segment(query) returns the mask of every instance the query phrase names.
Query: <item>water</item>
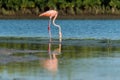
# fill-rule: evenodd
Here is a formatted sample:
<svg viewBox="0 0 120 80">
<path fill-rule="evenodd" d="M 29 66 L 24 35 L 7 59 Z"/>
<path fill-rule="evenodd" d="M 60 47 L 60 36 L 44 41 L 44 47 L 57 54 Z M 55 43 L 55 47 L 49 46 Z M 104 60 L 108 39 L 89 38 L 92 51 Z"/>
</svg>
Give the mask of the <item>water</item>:
<svg viewBox="0 0 120 80">
<path fill-rule="evenodd" d="M 53 37 L 54 39 L 52 43 L 49 43 L 49 37 L 47 29 L 47 24 L 48 20 L 0 20 L 0 74 L 0 80 L 119 80 L 120 78 L 120 43 L 119 39 L 120 39 L 119 35 L 120 33 L 119 28 L 120 24 L 120 20 L 60 20 L 56 21 L 57 23 L 61 25 L 63 34 L 63 41 L 62 43 L 58 43 L 55 38 L 58 38 L 57 32 L 57 28 L 51 26 L 52 30 Z M 21 37 L 23 38 L 18 38 Z"/>
<path fill-rule="evenodd" d="M 96 39 L 120 39 L 120 37 L 117 35 L 120 35 L 120 20 L 57 20 L 56 23 L 61 25 L 62 29 L 63 37 L 65 39 Z M 49 37 L 47 28 L 48 24 L 48 20 L 0 20 L 0 36 L 4 36 L 21 37 L 36 37 L 47 38 Z M 58 32 L 57 28 L 52 25 L 51 24 L 52 36 L 54 38 L 58 38 Z"/>
<path fill-rule="evenodd" d="M 54 43 L 50 43 L 46 44 L 46 43 L 41 44 L 25 43 L 1 43 L 0 46 L 1 47 L 4 47 L 0 49 L 0 80 L 89 80 L 87 79 L 94 80 L 119 80 L 120 68 L 120 49 L 116 47 L 95 47 L 97 46 L 91 47 L 86 46 L 70 45 L 58 44 Z M 56 54 L 56 58 L 51 58 L 52 54 Z M 60 52 L 57 50 L 61 50 Z M 1 45 L 5 45 L 3 46 L 1 46 Z M 3 55 L 2 53 L 3 51 Z"/>
</svg>

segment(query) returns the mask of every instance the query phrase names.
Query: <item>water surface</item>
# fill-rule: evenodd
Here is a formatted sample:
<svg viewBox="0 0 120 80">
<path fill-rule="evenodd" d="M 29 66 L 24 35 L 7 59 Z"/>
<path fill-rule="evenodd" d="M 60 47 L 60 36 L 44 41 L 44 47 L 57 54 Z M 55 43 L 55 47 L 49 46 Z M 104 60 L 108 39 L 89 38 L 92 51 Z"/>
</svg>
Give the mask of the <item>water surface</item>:
<svg viewBox="0 0 120 80">
<path fill-rule="evenodd" d="M 52 25 L 53 42 L 49 44 L 49 37 L 47 29 L 47 24 L 48 20 L 0 20 L 0 80 L 118 80 L 120 79 L 119 74 L 120 76 L 120 40 L 119 42 L 120 36 L 119 38 L 120 33 L 119 28 L 120 24 L 120 20 L 58 20 L 57 23 L 61 25 L 63 34 L 63 42 L 59 43 L 57 38 L 57 30 L 58 29 L 53 26 Z"/>
<path fill-rule="evenodd" d="M 92 39 L 90 38 L 95 39 L 120 39 L 120 37 L 117 35 L 120 35 L 120 26 L 119 28 L 120 24 L 120 20 L 57 20 L 56 23 L 60 25 L 61 25 L 63 36 L 63 38 L 68 39 L 68 38 L 77 39 L 75 38 L 80 39 Z M 48 20 L 0 20 L 0 36 L 4 36 L 21 37 L 36 37 L 47 38 L 49 37 L 47 28 L 48 24 Z M 57 38 L 58 29 L 52 25 L 51 25 L 53 38 Z"/>
</svg>

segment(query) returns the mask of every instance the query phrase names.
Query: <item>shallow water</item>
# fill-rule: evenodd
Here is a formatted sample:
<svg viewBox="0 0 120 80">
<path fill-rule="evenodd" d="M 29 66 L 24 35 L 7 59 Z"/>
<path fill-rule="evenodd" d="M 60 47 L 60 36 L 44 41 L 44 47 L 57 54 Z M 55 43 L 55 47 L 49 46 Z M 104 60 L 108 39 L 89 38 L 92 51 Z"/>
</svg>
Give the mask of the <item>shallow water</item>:
<svg viewBox="0 0 120 80">
<path fill-rule="evenodd" d="M 120 35 L 120 20 L 57 20 L 56 23 L 61 25 L 63 36 L 64 39 L 68 38 L 73 39 L 92 39 L 90 38 L 99 39 L 120 39 L 120 37 L 117 35 Z M 47 38 L 49 37 L 47 28 L 48 24 L 48 20 L 40 20 L 36 19 L 38 20 L 0 20 L 0 36 L 4 36 L 21 37 L 36 37 Z M 53 38 L 57 38 L 58 34 L 58 29 L 52 25 L 51 24 L 52 36 Z"/>
<path fill-rule="evenodd" d="M 48 21 L 46 20 L 0 20 L 0 74 L 0 80 L 119 80 L 120 78 L 120 43 L 119 39 L 120 39 L 118 35 L 120 34 L 119 30 L 120 20 L 58 20 L 57 23 L 61 23 L 62 28 L 63 32 L 63 42 L 61 43 L 58 42 L 57 39 L 53 39 L 53 43 L 49 43 L 47 28 L 48 27 L 40 27 L 43 26 L 47 26 L 46 22 Z M 57 29 L 53 27 L 53 30 L 54 38 L 57 38 L 57 32 L 54 33 Z M 27 37 L 32 37 L 30 38 L 25 38 Z M 18 38 L 18 37 L 22 37 L 23 38 Z"/>
<path fill-rule="evenodd" d="M 61 44 L 56 42 L 52 43 L 45 42 L 39 43 L 21 43 L 11 42 L 0 43 L 0 48 L 1 46 L 0 53 L 0 80 L 89 80 L 87 79 L 94 80 L 119 80 L 120 68 L 120 51 L 119 46 L 113 47 L 107 43 L 109 45 L 103 46 L 85 46 L 77 45 L 73 44 L 77 41 L 72 41 L 75 42 L 71 44 L 65 43 L 67 44 Z"/>
</svg>

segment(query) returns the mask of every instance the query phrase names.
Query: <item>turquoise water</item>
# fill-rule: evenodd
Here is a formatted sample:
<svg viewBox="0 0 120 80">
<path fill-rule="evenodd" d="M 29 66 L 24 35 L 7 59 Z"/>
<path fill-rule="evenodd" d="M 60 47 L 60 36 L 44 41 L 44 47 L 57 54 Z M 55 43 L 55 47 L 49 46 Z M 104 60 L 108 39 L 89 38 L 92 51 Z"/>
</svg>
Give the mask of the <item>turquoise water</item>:
<svg viewBox="0 0 120 80">
<path fill-rule="evenodd" d="M 63 38 L 64 39 L 62 43 L 57 43 L 56 39 L 51 43 L 49 43 L 49 37 L 47 29 L 48 24 L 48 20 L 40 20 L 36 19 L 38 20 L 0 20 L 0 80 L 119 80 L 120 78 L 120 36 L 119 38 L 120 32 L 120 20 L 57 20 L 56 23 L 60 24 L 62 28 Z M 52 25 L 51 25 L 53 37 L 54 38 L 58 38 L 57 32 L 57 28 Z M 13 38 L 4 38 L 6 37 L 15 37 Z M 25 37 L 23 38 L 15 38 L 17 37 Z M 24 38 L 26 37 L 32 37 L 30 38 Z M 45 38 L 46 39 L 41 39 L 41 38 Z"/>
<path fill-rule="evenodd" d="M 90 38 L 95 39 L 120 39 L 120 37 L 117 35 L 120 35 L 120 20 L 57 20 L 56 23 L 61 25 L 62 29 L 63 37 L 64 39 L 69 38 L 77 39 L 75 38 L 79 39 L 92 39 Z M 0 20 L 0 36 L 4 36 L 21 37 L 36 37 L 47 38 L 49 37 L 47 28 L 48 24 L 48 20 Z M 52 25 L 51 24 L 52 36 L 53 38 L 57 38 L 58 35 L 57 34 L 58 31 L 57 28 Z"/>
</svg>

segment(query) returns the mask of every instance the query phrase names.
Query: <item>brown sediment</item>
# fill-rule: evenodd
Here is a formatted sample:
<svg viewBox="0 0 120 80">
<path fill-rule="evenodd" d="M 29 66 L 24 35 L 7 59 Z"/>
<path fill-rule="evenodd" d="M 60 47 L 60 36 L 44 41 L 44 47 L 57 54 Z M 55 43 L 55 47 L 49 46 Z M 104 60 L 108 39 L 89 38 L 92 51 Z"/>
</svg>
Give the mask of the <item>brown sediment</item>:
<svg viewBox="0 0 120 80">
<path fill-rule="evenodd" d="M 104 15 L 100 14 L 96 15 L 88 14 L 83 14 L 79 15 L 69 15 L 63 16 L 59 16 L 59 18 L 66 19 L 120 19 L 120 15 L 116 15 L 108 14 Z"/>
<path fill-rule="evenodd" d="M 82 14 L 78 15 L 60 15 L 59 14 L 58 19 L 120 19 L 120 15 L 110 14 L 96 14 L 98 15 L 90 14 Z M 24 15 L 0 15 L 0 19 L 48 19 L 45 17 L 39 17 L 39 15 L 30 14 L 26 15 L 28 14 Z"/>
</svg>

